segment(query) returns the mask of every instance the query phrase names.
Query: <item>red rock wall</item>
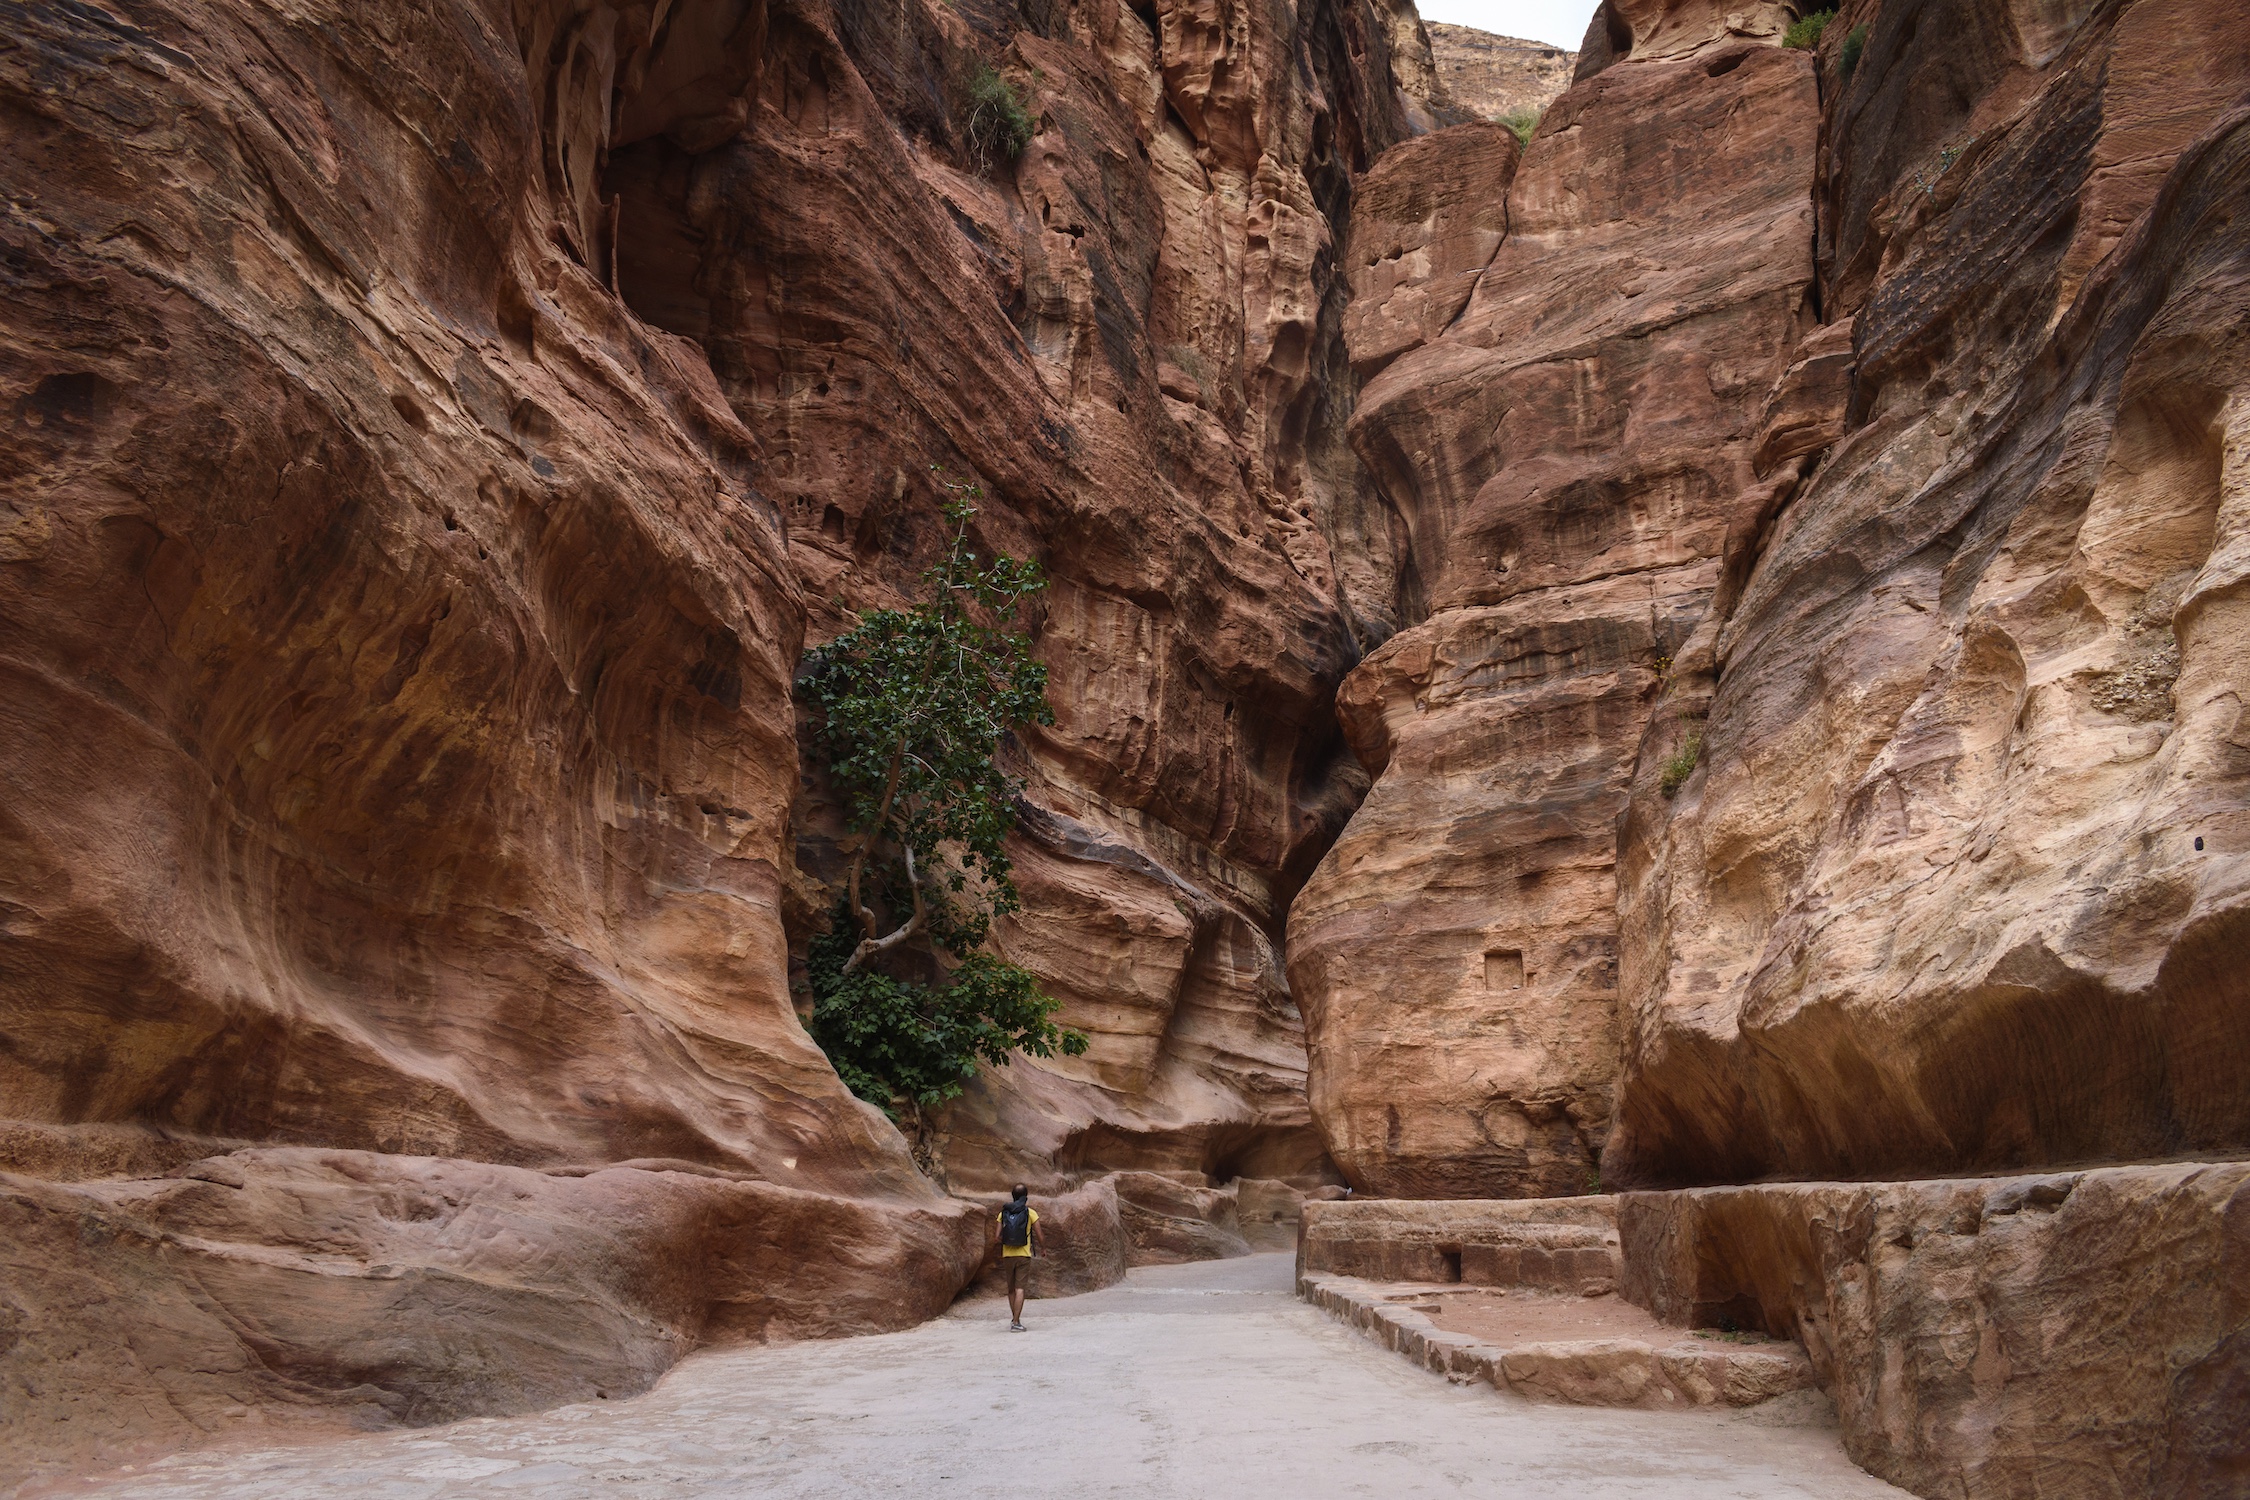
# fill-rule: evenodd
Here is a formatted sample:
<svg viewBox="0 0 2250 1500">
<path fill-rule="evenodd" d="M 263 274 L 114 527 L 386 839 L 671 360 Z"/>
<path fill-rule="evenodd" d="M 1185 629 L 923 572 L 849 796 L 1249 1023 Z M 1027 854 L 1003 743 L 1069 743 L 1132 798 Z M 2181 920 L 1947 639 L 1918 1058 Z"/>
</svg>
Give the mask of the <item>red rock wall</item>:
<svg viewBox="0 0 2250 1500">
<path fill-rule="evenodd" d="M 1017 1063 L 988 1077 L 942 1121 L 939 1149 L 949 1181 L 972 1190 L 1121 1166 L 1312 1181 L 1330 1175 L 1303 1096 L 1303 1032 L 1279 960 L 1283 911 L 1364 786 L 1329 711 L 1336 680 L 1394 622 L 1398 544 L 1388 514 L 1361 483 L 1343 438 L 1351 391 L 1339 328 L 1346 291 L 1333 266 L 1352 179 L 1407 130 L 1408 103 L 1390 82 L 1386 16 L 1369 6 L 1085 5 L 1025 13 L 914 6 L 895 11 L 791 0 L 767 7 L 761 67 L 727 139 L 655 132 L 612 153 L 604 181 L 620 199 L 620 286 L 628 306 L 709 349 L 722 391 L 761 440 L 760 484 L 782 509 L 816 639 L 841 629 L 849 609 L 903 598 L 939 542 L 931 464 L 988 489 L 980 536 L 1045 563 L 1054 581 L 1037 623 L 1058 723 L 1011 748 L 1028 800 L 1018 868 L 1026 909 L 998 933 L 998 947 L 1037 972 L 1094 1044 L 1084 1059 Z M 1039 126 L 1020 162 L 982 163 L 958 134 L 962 77 L 982 63 L 1022 90 Z M 813 783 L 800 810 L 800 863 L 816 878 L 839 869 L 835 828 Z M 821 921 L 832 896 L 810 887 L 801 917 Z"/>
<path fill-rule="evenodd" d="M 1379 165 L 1354 213 L 1352 353 L 1369 377 L 1350 427 L 1356 451 L 1409 526 L 1409 618 L 1343 685 L 1338 707 L 1375 786 L 1291 912 L 1290 970 L 1310 1027 L 1312 1100 L 1338 1162 L 1357 1186 L 1409 1196 L 1576 1192 L 1595 1182 L 1642 1184 L 1995 1168 L 2233 1149 L 2250 1144 L 2241 950 L 2244 659 L 2232 620 L 2243 372 L 2237 103 L 2250 93 L 2250 38 L 2225 7 L 2174 0 L 2060 10 L 1961 3 L 1846 6 L 1815 55 L 1778 49 L 1774 14 L 1611 1 L 1520 166 L 1420 140 Z M 1481 268 L 1457 208 L 1506 195 L 1500 247 Z M 1855 33 L 1866 49 L 1847 81 L 1840 54 Z"/>
<path fill-rule="evenodd" d="M 1290 970 L 1312 1040 L 1312 1099 L 1338 1163 L 1357 1186 L 1400 1196 L 1558 1195 L 1585 1190 L 1609 1126 L 1616 1055 L 1615 827 L 1662 671 L 1709 605 L 1729 536 L 1748 525 L 1759 503 L 1751 459 L 1758 405 L 1810 318 L 1817 94 L 1809 58 L 1735 40 L 1691 60 L 1619 64 L 1553 104 L 1517 167 L 1513 150 L 1480 151 L 1496 127 L 1464 126 L 1403 147 L 1372 176 L 1352 224 L 1352 262 L 1373 305 L 1352 310 L 1353 359 L 1374 368 L 1351 424 L 1355 448 L 1406 521 L 1424 621 L 1390 639 L 1347 678 L 1338 707 L 1376 785 L 1290 914 Z M 1505 197 L 1496 250 L 1453 228 L 1444 205 Z"/>
<path fill-rule="evenodd" d="M 1615 1198 L 1625 1271 L 1622 1293 L 1668 1322 L 1708 1326 L 1720 1320 L 1797 1339 L 1837 1409 L 1845 1450 L 1868 1471 L 1923 1496 L 2026 1497 L 2048 1493 L 2157 1500 L 2241 1494 L 2246 1471 L 2240 1419 L 2250 1373 L 2250 1164 L 2184 1162 L 2030 1176 L 1842 1184 L 1815 1182 L 1623 1194 Z"/>
<path fill-rule="evenodd" d="M 1624 1071 L 1606 1165 L 1615 1180 L 1645 1182 L 1993 1169 L 2231 1150 L 2250 1145 L 2250 995 L 2243 986 L 2250 787 L 2240 705 L 2250 686 L 2237 533 L 2250 344 L 2244 344 L 2250 39 L 2231 7 L 2150 0 L 2071 18 L 1959 6 L 1848 11 L 1831 30 L 1866 24 L 1866 52 L 1827 112 L 1822 244 L 1824 312 L 1851 330 L 1850 400 L 1832 411 L 1827 452 L 1781 508 L 1733 596 L 1697 631 L 1644 749 L 1622 880 Z M 1669 802 L 1649 788 L 1654 762 L 1697 716 L 1705 719 L 1703 768 Z"/>
<path fill-rule="evenodd" d="M 1329 711 L 1336 680 L 1395 620 L 1400 534 L 1351 461 L 1337 248 L 1354 178 L 1430 109 L 1393 82 L 1430 72 L 1410 7 L 886 7 L 814 0 L 398 5 L 144 3 L 9 9 L 0 85 L 11 119 L 0 344 L 0 675 L 0 1206 L 15 1253 L 0 1309 L 11 1462 L 224 1431 L 239 1420 L 426 1420 L 639 1388 L 698 1339 L 847 1333 L 927 1317 L 975 1273 L 982 1214 L 937 1195 L 886 1121 L 845 1094 L 793 1015 L 789 950 L 819 917 L 835 834 L 816 782 L 802 782 L 788 689 L 801 645 L 910 587 L 939 536 L 931 463 L 988 487 L 982 539 L 1042 558 L 1056 580 L 1038 623 L 1059 722 L 1008 751 L 1027 783 L 1022 914 L 1000 936 L 1096 1039 L 1085 1059 L 1007 1069 L 955 1110 L 942 1146 L 956 1186 L 1032 1176 L 1045 1187 L 1121 1166 L 1254 1179 L 1275 1204 L 1332 1175 L 1305 1101 L 1302 1031 L 1278 958 L 1283 910 L 1365 786 Z M 1020 163 L 979 162 L 959 128 L 966 78 L 988 63 L 1025 92 L 1038 129 Z"/>
</svg>

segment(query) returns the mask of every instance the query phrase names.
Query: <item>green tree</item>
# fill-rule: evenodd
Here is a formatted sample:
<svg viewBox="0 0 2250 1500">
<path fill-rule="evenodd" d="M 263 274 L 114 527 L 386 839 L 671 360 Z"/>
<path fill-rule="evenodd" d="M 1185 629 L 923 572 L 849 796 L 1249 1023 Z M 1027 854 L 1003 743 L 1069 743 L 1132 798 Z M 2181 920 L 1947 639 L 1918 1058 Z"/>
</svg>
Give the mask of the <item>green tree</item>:
<svg viewBox="0 0 2250 1500">
<path fill-rule="evenodd" d="M 995 763 L 998 742 L 1016 725 L 1053 723 L 1044 670 L 1017 624 L 1025 603 L 1046 585 L 1037 563 L 975 552 L 968 536 L 981 489 L 944 480 L 951 534 L 945 557 L 922 576 L 931 596 L 907 610 L 870 610 L 845 635 L 810 654 L 801 687 L 818 717 L 815 738 L 853 840 L 843 899 L 831 930 L 811 944 L 808 967 L 814 1002 L 810 1031 L 853 1092 L 910 1126 L 928 1167 L 928 1111 L 958 1095 L 981 1061 L 1004 1066 L 1012 1053 L 1082 1055 L 1087 1038 L 1052 1021 L 1057 1006 L 1027 970 L 979 950 L 994 917 L 1020 909 L 1004 841 L 1015 825 L 1018 784 Z"/>
</svg>

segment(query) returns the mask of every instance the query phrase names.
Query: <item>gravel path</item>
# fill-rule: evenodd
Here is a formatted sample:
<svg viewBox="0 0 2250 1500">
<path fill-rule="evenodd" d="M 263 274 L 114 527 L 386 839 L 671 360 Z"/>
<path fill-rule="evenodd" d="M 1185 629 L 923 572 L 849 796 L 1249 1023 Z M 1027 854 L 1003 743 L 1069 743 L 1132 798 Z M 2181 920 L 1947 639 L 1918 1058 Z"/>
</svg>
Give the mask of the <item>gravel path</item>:
<svg viewBox="0 0 2250 1500">
<path fill-rule="evenodd" d="M 177 1456 L 83 1493 L 167 1500 L 435 1500 L 456 1497 L 929 1497 L 1008 1489 L 1058 1500 L 1107 1495 L 1147 1500 L 1308 1500 L 1324 1496 L 1665 1497 L 1871 1497 L 1903 1494 L 1853 1467 L 1830 1430 L 1768 1426 L 1745 1414 L 1631 1412 L 1535 1406 L 1483 1387 L 1454 1387 L 1346 1330 L 1290 1295 L 1291 1257 L 1265 1254 L 1241 1260 L 1138 1270 L 1119 1288 L 1027 1309 L 1028 1334 L 1010 1335 L 1002 1303 L 973 1302 L 911 1332 L 841 1341 L 704 1353 L 687 1360 L 645 1397 L 285 1449 Z"/>
</svg>

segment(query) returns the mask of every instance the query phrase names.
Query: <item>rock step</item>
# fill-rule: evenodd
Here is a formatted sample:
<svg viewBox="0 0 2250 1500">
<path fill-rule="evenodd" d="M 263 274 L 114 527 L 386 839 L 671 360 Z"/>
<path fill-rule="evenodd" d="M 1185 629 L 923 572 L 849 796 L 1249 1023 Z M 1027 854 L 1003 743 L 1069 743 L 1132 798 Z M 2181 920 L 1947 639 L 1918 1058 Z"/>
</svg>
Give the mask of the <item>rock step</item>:
<svg viewBox="0 0 2250 1500">
<path fill-rule="evenodd" d="M 1683 1340 L 1661 1347 L 1633 1337 L 1533 1341 L 1504 1346 L 1441 1328 L 1433 1320 L 1429 1289 L 1374 1283 L 1348 1276 L 1306 1272 L 1298 1280 L 1299 1296 L 1411 1361 L 1456 1383 L 1484 1382 L 1527 1399 L 1575 1405 L 1663 1409 L 1703 1406 L 1749 1407 L 1792 1392 L 1817 1390 L 1813 1367 L 1797 1344 L 1780 1342 L 1741 1347 Z"/>
</svg>

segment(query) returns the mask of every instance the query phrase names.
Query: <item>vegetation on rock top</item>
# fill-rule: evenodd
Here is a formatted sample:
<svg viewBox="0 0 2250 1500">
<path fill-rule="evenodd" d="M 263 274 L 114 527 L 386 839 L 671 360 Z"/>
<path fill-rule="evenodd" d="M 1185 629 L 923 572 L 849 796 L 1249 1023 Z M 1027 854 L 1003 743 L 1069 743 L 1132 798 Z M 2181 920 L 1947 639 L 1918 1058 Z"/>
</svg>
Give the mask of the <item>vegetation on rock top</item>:
<svg viewBox="0 0 2250 1500">
<path fill-rule="evenodd" d="M 1834 8 L 1808 13 L 1790 25 L 1784 33 L 1783 45 L 1788 48 L 1805 50 L 1816 49 L 1827 26 L 1836 16 Z"/>
</svg>

